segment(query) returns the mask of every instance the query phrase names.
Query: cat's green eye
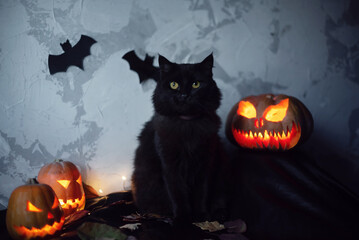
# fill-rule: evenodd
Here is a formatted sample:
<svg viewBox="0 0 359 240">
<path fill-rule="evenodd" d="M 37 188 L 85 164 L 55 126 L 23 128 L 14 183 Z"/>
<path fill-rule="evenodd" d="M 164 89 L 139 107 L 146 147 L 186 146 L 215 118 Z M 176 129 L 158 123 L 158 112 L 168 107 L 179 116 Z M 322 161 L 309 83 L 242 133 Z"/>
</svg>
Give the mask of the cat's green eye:
<svg viewBox="0 0 359 240">
<path fill-rule="evenodd" d="M 200 87 L 200 82 L 198 81 L 194 82 L 193 81 L 192 88 L 196 88 L 195 89 Z"/>
<path fill-rule="evenodd" d="M 177 82 L 173 81 L 169 83 L 171 84 L 170 85 L 171 89 L 175 90 L 178 89 L 179 85 Z"/>
</svg>

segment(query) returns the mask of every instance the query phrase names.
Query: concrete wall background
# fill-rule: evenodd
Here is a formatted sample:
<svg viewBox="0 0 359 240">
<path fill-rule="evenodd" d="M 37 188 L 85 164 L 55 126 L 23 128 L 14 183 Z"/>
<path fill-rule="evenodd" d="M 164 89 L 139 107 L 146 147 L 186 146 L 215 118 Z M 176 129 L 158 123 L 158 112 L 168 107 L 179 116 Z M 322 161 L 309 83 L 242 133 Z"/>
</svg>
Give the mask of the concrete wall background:
<svg viewBox="0 0 359 240">
<path fill-rule="evenodd" d="M 151 95 L 156 83 L 150 81 L 140 86 L 137 74 L 129 70 L 129 64 L 121 58 L 128 51 L 134 49 L 142 57 L 147 53 L 154 55 L 159 53 L 176 62 L 198 62 L 213 51 L 215 59 L 214 76 L 224 95 L 221 107 L 218 112 L 224 121 L 229 110 L 236 101 L 248 95 L 271 92 L 292 95 L 300 99 L 312 112 L 315 122 L 315 129 L 311 138 L 302 148 L 319 156 L 317 162 L 339 180 L 359 193 L 358 182 L 354 177 L 359 171 L 359 22 L 350 5 L 351 0 L 188 0 L 184 1 L 166 0 L 105 1 L 85 0 L 80 1 L 12 0 L 1 0 L 0 7 L 0 209 L 6 207 L 9 196 L 14 188 L 24 183 L 28 177 L 34 177 L 44 164 L 58 158 L 73 161 L 81 168 L 84 181 L 105 193 L 121 190 L 128 185 L 132 170 L 132 160 L 137 143 L 136 138 L 143 124 L 152 114 Z M 50 75 L 47 65 L 48 55 L 63 53 L 59 43 L 69 39 L 72 44 L 78 41 L 82 33 L 92 37 L 98 42 L 91 49 L 92 55 L 85 59 L 85 72 L 73 66 L 67 72 Z M 328 158 L 335 155 L 340 158 Z"/>
</svg>

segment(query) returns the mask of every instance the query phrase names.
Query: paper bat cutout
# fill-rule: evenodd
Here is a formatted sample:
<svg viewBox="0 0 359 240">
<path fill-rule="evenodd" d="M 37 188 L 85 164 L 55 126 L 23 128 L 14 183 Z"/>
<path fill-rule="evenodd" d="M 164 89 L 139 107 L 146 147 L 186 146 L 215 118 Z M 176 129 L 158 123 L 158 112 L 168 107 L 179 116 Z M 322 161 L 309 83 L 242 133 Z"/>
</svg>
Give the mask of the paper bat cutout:
<svg viewBox="0 0 359 240">
<path fill-rule="evenodd" d="M 139 58 L 136 54 L 134 50 L 127 52 L 122 58 L 126 60 L 129 64 L 130 65 L 130 69 L 134 71 L 138 74 L 140 83 L 141 83 L 149 79 L 153 79 L 157 82 L 159 78 L 159 68 L 154 66 L 153 65 L 154 57 L 152 57 L 146 54 L 145 59 L 143 60 Z"/>
<path fill-rule="evenodd" d="M 90 55 L 90 49 L 92 45 L 97 41 L 90 37 L 82 34 L 80 39 L 73 47 L 70 43 L 68 39 L 66 42 L 60 44 L 64 52 L 63 54 L 57 55 L 49 55 L 48 59 L 48 63 L 50 74 L 52 75 L 58 72 L 66 72 L 70 66 L 76 66 L 83 70 L 84 70 L 83 63 L 84 58 Z"/>
</svg>

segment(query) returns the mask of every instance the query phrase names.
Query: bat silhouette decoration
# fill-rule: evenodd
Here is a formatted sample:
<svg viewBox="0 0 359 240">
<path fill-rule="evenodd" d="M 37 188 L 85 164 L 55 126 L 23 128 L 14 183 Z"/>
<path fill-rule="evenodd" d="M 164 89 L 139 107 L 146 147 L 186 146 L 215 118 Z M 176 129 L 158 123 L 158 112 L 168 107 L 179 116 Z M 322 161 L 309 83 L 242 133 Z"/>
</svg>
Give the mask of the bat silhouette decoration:
<svg viewBox="0 0 359 240">
<path fill-rule="evenodd" d="M 68 39 L 66 42 L 60 44 L 64 52 L 59 55 L 49 55 L 48 59 L 48 63 L 50 74 L 52 75 L 58 72 L 66 72 L 70 66 L 76 66 L 83 70 L 84 70 L 83 63 L 84 58 L 90 55 L 90 50 L 91 46 L 97 42 L 97 41 L 90 37 L 82 34 L 80 39 L 73 47 L 70 43 Z"/>
<path fill-rule="evenodd" d="M 130 69 L 134 71 L 138 74 L 140 83 L 141 83 L 149 79 L 153 79 L 157 82 L 159 78 L 159 68 L 154 66 L 153 65 L 154 57 L 150 57 L 147 53 L 144 60 L 140 59 L 136 54 L 134 50 L 130 50 L 132 51 L 127 52 L 122 58 L 126 60 L 129 64 L 130 65 Z"/>
</svg>

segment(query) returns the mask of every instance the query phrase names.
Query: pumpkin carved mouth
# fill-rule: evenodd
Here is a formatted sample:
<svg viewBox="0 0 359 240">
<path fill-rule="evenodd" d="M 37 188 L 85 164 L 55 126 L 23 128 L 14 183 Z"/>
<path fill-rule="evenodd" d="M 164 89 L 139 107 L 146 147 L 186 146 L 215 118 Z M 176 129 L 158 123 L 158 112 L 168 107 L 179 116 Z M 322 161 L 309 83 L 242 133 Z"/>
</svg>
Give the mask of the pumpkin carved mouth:
<svg viewBox="0 0 359 240">
<path fill-rule="evenodd" d="M 57 231 L 61 230 L 65 220 L 65 218 L 66 217 L 62 216 L 59 222 L 53 221 L 55 222 L 51 225 L 46 224 L 45 226 L 39 229 L 39 228 L 32 227 L 31 229 L 26 228 L 28 227 L 22 226 L 14 226 L 14 228 L 18 233 L 19 235 L 24 236 L 28 239 L 30 238 L 43 237 L 47 236 L 48 235 L 52 235 Z"/>
<path fill-rule="evenodd" d="M 67 200 L 65 203 L 63 199 L 59 199 L 60 204 L 63 210 L 64 209 L 68 209 L 72 208 L 73 209 L 78 207 L 79 206 L 83 206 L 85 201 L 85 197 L 83 194 L 80 200 L 79 198 L 73 199 L 67 199 Z"/>
<path fill-rule="evenodd" d="M 240 146 L 253 149 L 254 148 L 259 148 L 278 149 L 287 150 L 295 146 L 298 142 L 300 138 L 301 134 L 301 129 L 299 123 L 297 126 L 293 121 L 291 130 L 287 129 L 287 133 L 283 130 L 282 132 L 268 131 L 267 130 L 255 132 L 250 131 L 238 130 L 232 128 L 233 135 L 235 139 Z"/>
</svg>

